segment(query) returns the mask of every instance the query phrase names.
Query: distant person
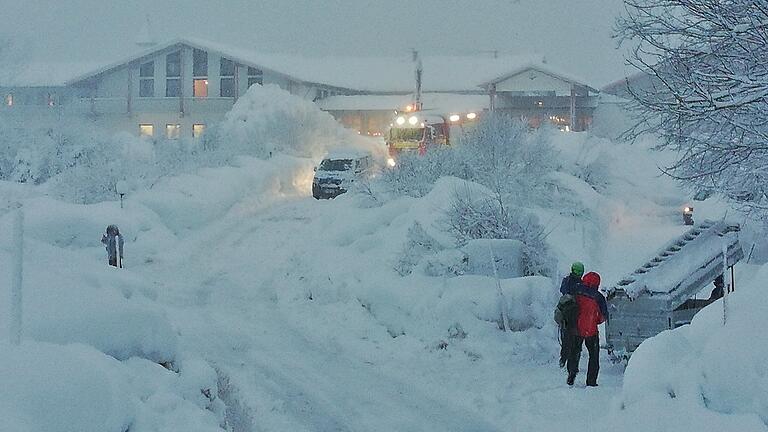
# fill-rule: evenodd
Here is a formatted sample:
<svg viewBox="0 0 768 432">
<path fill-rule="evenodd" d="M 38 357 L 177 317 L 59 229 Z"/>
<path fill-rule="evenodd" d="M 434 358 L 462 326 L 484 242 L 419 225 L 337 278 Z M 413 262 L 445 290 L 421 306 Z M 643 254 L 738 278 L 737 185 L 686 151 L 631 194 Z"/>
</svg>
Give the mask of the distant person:
<svg viewBox="0 0 768 432">
<path fill-rule="evenodd" d="M 560 298 L 557 308 L 561 316 L 559 323 L 560 344 L 561 346 L 559 364 L 561 368 L 565 366 L 568 358 L 569 347 L 573 344 L 573 337 L 576 333 L 575 324 L 575 320 L 571 318 L 576 309 L 575 305 L 572 298 Z M 571 273 L 562 280 L 560 288 L 560 292 L 563 296 L 568 295 L 581 284 L 581 279 L 584 272 L 584 264 L 578 261 L 571 264 Z"/>
<path fill-rule="evenodd" d="M 108 265 L 115 267 L 122 268 L 124 240 L 116 225 L 108 225 L 106 231 L 102 236 L 101 242 L 105 245 L 108 257 Z"/>
<path fill-rule="evenodd" d="M 599 342 L 598 325 L 604 322 L 608 316 L 607 304 L 604 296 L 599 292 L 600 278 L 599 274 L 595 272 L 590 272 L 584 275 L 581 284 L 574 292 L 578 306 L 577 333 L 573 338 L 573 343 L 570 347 L 570 351 L 567 363 L 568 376 L 567 385 L 573 385 L 579 370 L 579 362 L 582 348 L 582 344 L 586 345 L 589 355 L 589 359 L 586 383 L 587 386 L 598 386 L 597 381 L 599 370 Z"/>
<path fill-rule="evenodd" d="M 724 280 L 723 275 L 719 275 L 714 281 L 713 283 L 715 287 L 712 290 L 710 296 L 708 300 L 712 302 L 724 296 Z"/>
</svg>

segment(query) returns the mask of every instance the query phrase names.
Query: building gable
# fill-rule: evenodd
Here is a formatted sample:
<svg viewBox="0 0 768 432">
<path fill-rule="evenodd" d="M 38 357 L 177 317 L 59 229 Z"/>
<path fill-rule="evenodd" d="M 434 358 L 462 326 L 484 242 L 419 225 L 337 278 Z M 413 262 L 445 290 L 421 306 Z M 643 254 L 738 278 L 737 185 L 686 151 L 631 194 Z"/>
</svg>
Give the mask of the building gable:
<svg viewBox="0 0 768 432">
<path fill-rule="evenodd" d="M 483 84 L 482 87 L 487 88 L 494 86 L 497 92 L 506 92 L 517 93 L 521 95 L 529 94 L 532 95 L 538 95 L 553 94 L 559 96 L 567 96 L 571 94 L 571 89 L 575 88 L 577 94 L 584 95 L 591 93 L 599 93 L 596 89 L 583 82 L 556 72 L 550 71 L 543 67 L 535 65 L 530 65 Z"/>
</svg>

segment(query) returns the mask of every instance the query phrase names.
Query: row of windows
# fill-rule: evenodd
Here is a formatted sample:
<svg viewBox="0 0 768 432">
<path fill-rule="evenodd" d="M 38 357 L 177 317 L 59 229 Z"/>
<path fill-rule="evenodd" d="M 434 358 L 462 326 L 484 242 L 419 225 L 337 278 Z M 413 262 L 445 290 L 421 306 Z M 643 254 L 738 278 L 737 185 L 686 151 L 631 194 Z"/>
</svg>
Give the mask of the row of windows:
<svg viewBox="0 0 768 432">
<path fill-rule="evenodd" d="M 208 97 L 208 53 L 202 50 L 194 49 L 193 54 L 193 97 Z M 166 97 L 181 97 L 181 52 L 177 51 L 166 55 Z M 235 84 L 235 77 L 236 63 L 229 59 L 221 57 L 220 62 L 220 97 L 234 97 L 236 93 Z M 139 72 L 139 97 L 155 97 L 154 80 L 154 60 L 140 65 Z M 247 75 L 247 84 L 249 88 L 255 84 L 263 85 L 263 70 L 248 66 Z"/>
<path fill-rule="evenodd" d="M 181 124 L 166 124 L 165 129 L 165 138 L 171 140 L 179 139 L 181 135 Z M 143 137 L 154 137 L 155 131 L 154 124 L 139 124 L 139 134 Z M 192 134 L 193 138 L 199 138 L 205 132 L 206 124 L 192 124 Z"/>
<path fill-rule="evenodd" d="M 319 89 L 316 94 L 315 101 L 342 94 L 338 92 L 326 89 Z"/>
<path fill-rule="evenodd" d="M 44 104 L 50 107 L 56 106 L 58 103 L 58 99 L 56 93 L 50 92 L 44 95 L 35 97 L 33 96 L 27 96 L 27 103 L 32 103 L 36 105 Z M 13 107 L 17 102 L 14 94 L 10 93 L 3 96 L 3 105 L 9 107 Z"/>
</svg>

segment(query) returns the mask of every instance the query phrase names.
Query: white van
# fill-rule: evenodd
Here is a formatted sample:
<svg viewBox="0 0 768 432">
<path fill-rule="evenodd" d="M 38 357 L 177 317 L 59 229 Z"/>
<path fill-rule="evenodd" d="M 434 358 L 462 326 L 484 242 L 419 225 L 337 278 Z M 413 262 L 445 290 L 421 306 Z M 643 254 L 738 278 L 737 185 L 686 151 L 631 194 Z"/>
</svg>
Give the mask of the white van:
<svg viewBox="0 0 768 432">
<path fill-rule="evenodd" d="M 315 173 L 312 186 L 312 193 L 314 198 L 319 199 L 323 199 L 334 198 L 339 195 L 345 193 L 355 181 L 368 178 L 371 176 L 373 169 L 373 157 L 369 154 L 358 152 L 334 152 L 325 157 L 315 169 Z"/>
</svg>

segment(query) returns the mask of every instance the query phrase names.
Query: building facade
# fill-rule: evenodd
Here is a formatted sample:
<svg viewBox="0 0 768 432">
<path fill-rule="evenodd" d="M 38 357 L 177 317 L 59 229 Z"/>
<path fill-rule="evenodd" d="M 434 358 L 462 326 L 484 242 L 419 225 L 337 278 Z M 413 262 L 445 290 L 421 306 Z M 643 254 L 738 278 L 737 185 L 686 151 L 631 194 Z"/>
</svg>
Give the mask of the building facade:
<svg viewBox="0 0 768 432">
<path fill-rule="evenodd" d="M 220 121 L 251 85 L 273 84 L 299 97 L 317 102 L 320 108 L 331 113 L 344 125 L 369 135 L 384 134 L 396 110 L 401 110 L 414 99 L 414 62 L 400 59 L 314 59 L 264 54 L 192 39 L 180 39 L 163 44 L 147 46 L 140 52 L 116 62 L 73 75 L 65 80 L 29 83 L 0 83 L 0 115 L 16 116 L 41 115 L 87 117 L 108 130 L 124 131 L 154 139 L 198 138 L 210 126 Z M 548 121 L 568 130 L 584 130 L 589 127 L 597 98 L 597 91 L 579 81 L 549 70 L 544 64 L 513 59 L 454 58 L 424 58 L 425 82 L 421 99 L 425 109 L 448 115 L 454 112 L 504 110 L 529 121 L 533 127 Z"/>
</svg>

